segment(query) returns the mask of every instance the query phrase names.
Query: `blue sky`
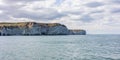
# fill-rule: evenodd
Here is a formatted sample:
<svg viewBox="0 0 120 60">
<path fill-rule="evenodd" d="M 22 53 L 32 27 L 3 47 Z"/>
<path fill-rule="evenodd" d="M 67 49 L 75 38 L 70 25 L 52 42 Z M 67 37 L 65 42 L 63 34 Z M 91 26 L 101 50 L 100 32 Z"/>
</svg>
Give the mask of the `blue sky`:
<svg viewBox="0 0 120 60">
<path fill-rule="evenodd" d="M 87 30 L 88 34 L 120 34 L 120 4 L 120 0 L 0 0 L 0 22 L 18 22 L 29 21 L 33 21 L 46 23 L 59 23 L 64 24 L 70 29 L 83 29 Z"/>
</svg>

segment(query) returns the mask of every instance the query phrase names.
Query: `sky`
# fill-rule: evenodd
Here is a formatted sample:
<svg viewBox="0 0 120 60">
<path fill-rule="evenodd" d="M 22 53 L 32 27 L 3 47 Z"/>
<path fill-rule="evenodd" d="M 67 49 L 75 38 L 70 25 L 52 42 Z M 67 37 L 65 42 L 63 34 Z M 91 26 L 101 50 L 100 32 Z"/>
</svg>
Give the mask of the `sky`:
<svg viewBox="0 0 120 60">
<path fill-rule="evenodd" d="M 46 23 L 60 23 L 65 25 L 70 29 L 82 29 L 86 30 L 88 34 L 120 34 L 120 0 L 0 0 L 0 22 L 24 22 L 32 21 Z"/>
</svg>

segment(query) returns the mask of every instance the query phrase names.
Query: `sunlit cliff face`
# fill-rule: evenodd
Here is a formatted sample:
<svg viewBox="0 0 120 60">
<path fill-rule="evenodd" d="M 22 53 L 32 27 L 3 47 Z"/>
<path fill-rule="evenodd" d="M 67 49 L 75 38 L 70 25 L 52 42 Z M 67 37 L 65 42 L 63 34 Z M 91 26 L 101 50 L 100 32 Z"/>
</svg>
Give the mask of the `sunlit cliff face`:
<svg viewBox="0 0 120 60">
<path fill-rule="evenodd" d="M 70 29 L 85 29 L 90 34 L 120 34 L 120 27 L 119 29 L 120 23 L 120 19 L 119 21 L 120 13 L 120 9 L 119 4 L 120 6 L 120 1 L 118 0 L 0 0 L 0 22 L 25 22 L 25 21 L 29 22 L 29 21 L 31 22 L 36 21 L 34 22 L 49 23 L 60 23 L 64 24 Z"/>
</svg>

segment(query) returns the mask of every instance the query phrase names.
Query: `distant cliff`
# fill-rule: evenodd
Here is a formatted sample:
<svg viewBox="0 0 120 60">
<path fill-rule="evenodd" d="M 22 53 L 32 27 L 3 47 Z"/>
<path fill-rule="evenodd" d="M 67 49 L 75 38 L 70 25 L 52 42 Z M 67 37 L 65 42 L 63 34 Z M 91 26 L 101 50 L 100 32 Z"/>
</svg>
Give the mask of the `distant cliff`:
<svg viewBox="0 0 120 60">
<path fill-rule="evenodd" d="M 75 29 L 77 30 L 69 30 L 69 34 L 72 35 L 86 35 L 86 31 L 84 30 L 79 30 Z"/>
<path fill-rule="evenodd" d="M 4 36 L 13 35 L 85 35 L 86 33 L 86 31 L 84 30 L 70 30 L 64 25 L 57 23 L 43 23 L 29 22 L 21 22 L 17 23 L 0 23 L 0 35 Z"/>
</svg>

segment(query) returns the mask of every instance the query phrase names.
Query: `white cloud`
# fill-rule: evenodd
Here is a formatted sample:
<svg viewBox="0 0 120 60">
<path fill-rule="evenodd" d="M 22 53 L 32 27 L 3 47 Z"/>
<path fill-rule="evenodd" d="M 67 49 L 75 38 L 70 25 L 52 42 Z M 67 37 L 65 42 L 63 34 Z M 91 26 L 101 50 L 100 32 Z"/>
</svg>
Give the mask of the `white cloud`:
<svg viewBox="0 0 120 60">
<path fill-rule="evenodd" d="M 0 21 L 10 21 L 14 22 L 15 21 L 19 22 L 20 21 L 30 21 L 45 22 L 49 22 L 60 23 L 64 24 L 68 26 L 68 28 L 73 29 L 84 29 L 88 31 L 88 33 L 120 33 L 120 27 L 119 29 L 120 24 L 118 23 L 120 23 L 119 16 L 120 18 L 120 13 L 119 1 L 117 0 L 0 0 L 0 17 L 1 15 Z"/>
</svg>

